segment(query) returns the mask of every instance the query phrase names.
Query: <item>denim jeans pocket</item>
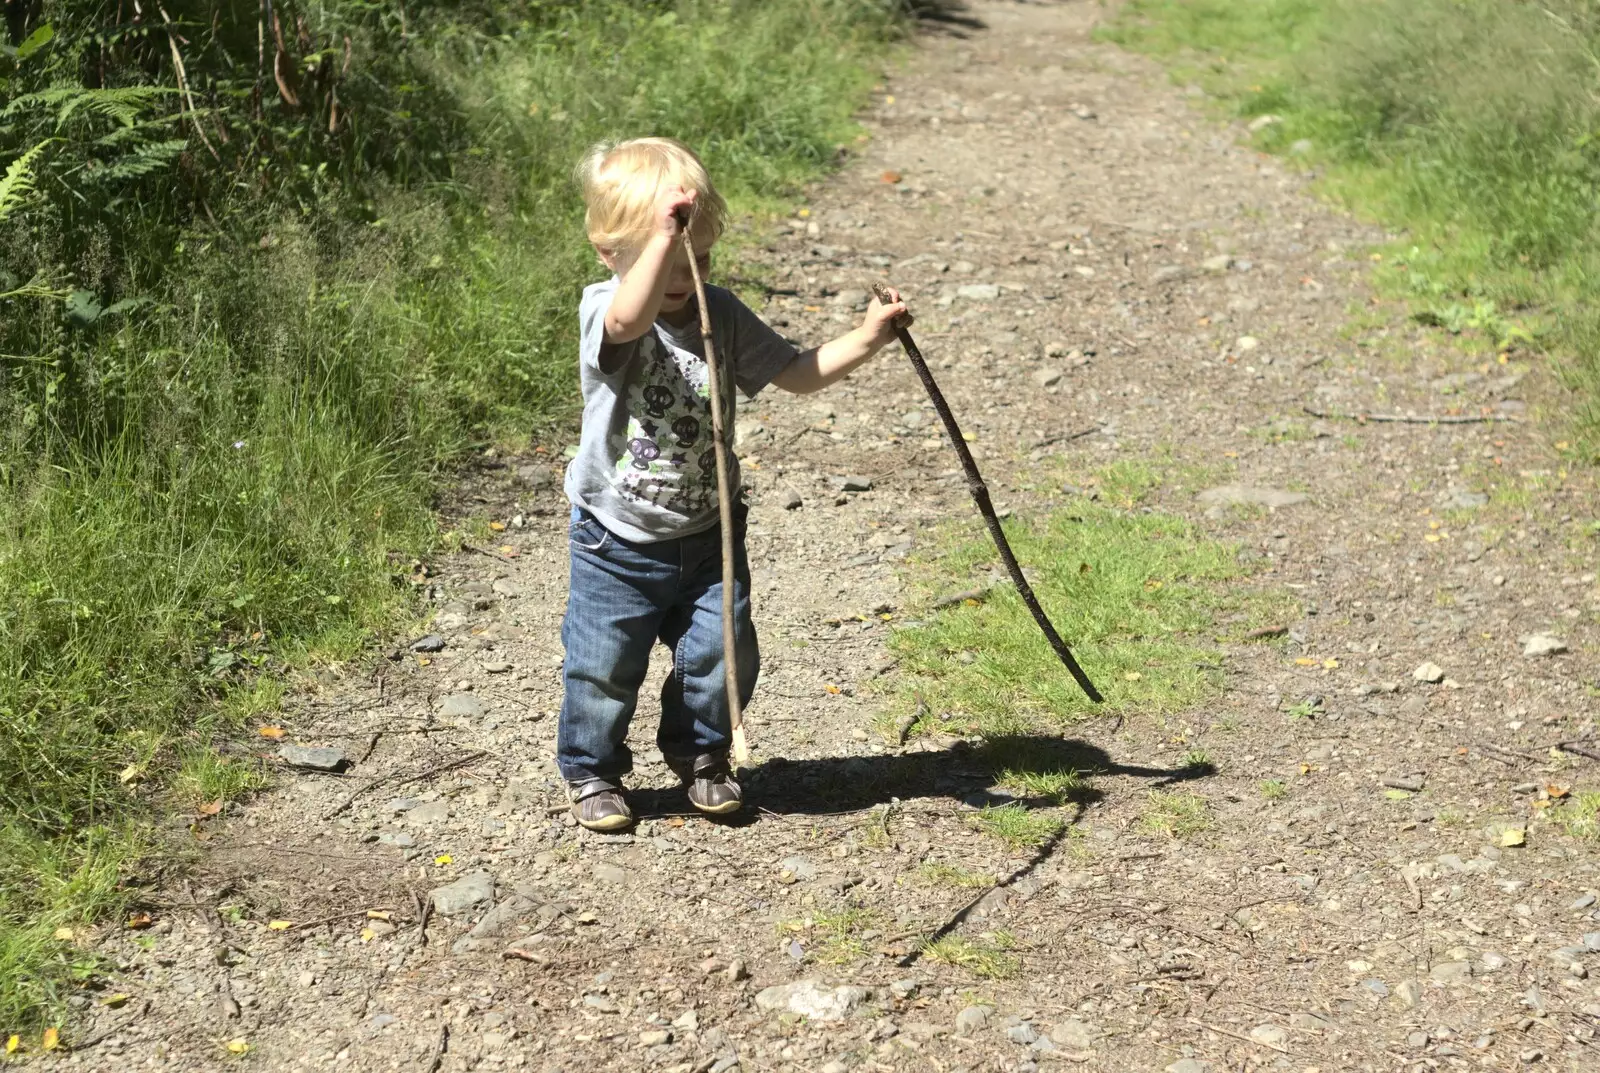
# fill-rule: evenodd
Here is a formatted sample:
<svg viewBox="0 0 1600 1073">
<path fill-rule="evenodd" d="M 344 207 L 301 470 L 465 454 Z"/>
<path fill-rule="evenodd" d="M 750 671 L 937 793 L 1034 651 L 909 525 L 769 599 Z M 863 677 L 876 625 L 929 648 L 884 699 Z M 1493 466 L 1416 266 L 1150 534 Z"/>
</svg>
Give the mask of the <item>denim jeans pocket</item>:
<svg viewBox="0 0 1600 1073">
<path fill-rule="evenodd" d="M 599 553 L 610 542 L 612 534 L 591 516 L 585 516 L 570 523 L 569 530 L 569 540 L 574 547 L 593 553 Z"/>
</svg>

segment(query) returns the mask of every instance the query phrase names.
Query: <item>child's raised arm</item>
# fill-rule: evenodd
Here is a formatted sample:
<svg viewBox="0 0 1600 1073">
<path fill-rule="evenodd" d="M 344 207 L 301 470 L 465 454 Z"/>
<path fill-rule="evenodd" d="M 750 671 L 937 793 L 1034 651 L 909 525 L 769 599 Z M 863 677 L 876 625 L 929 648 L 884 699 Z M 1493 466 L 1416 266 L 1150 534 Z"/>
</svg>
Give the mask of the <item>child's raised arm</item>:
<svg viewBox="0 0 1600 1073">
<path fill-rule="evenodd" d="M 784 390 L 798 394 L 812 393 L 835 383 L 877 353 L 882 347 L 895 340 L 894 323 L 896 317 L 909 315 L 905 304 L 897 291 L 890 290 L 895 302 L 884 306 L 875 296 L 871 301 L 863 322 L 859 327 L 818 347 L 802 352 L 771 381 Z"/>
<path fill-rule="evenodd" d="M 622 264 L 615 254 L 601 253 L 607 265 L 623 277 L 605 317 L 605 338 L 608 343 L 617 344 L 631 342 L 648 332 L 659 314 L 671 275 L 671 266 L 680 249 L 681 219 L 689 219 L 697 195 L 676 185 L 662 192 L 655 208 L 656 228 L 632 262 Z"/>
</svg>

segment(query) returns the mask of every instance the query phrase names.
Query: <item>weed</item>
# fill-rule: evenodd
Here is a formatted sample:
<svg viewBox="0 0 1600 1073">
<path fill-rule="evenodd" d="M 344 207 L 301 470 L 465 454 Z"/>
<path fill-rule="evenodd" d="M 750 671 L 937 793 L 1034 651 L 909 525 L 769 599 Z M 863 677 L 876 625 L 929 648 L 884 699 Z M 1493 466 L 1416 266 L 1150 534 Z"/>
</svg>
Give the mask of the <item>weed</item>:
<svg viewBox="0 0 1600 1073">
<path fill-rule="evenodd" d="M 1214 764 L 1208 752 L 1203 749 L 1195 748 L 1186 752 L 1181 759 L 1180 766 L 1186 769 L 1214 768 Z"/>
<path fill-rule="evenodd" d="M 1319 710 L 1319 704 L 1306 698 L 1290 706 L 1286 711 L 1286 715 L 1291 719 L 1296 720 L 1312 719 Z"/>
<path fill-rule="evenodd" d="M 1259 782 L 1258 789 L 1262 796 L 1269 800 L 1276 800 L 1286 795 L 1289 790 L 1285 781 L 1276 779 L 1270 779 Z"/>
<path fill-rule="evenodd" d="M 1214 824 L 1209 805 L 1205 798 L 1190 793 L 1157 791 L 1150 794 L 1139 820 L 1139 827 L 1146 832 L 1176 839 L 1185 839 L 1210 829 Z"/>
<path fill-rule="evenodd" d="M 979 829 L 1000 839 L 1013 847 L 1036 847 L 1057 836 L 1063 828 L 1063 821 L 1054 816 L 1030 810 L 1022 805 L 1013 803 L 1001 806 L 984 808 L 973 819 Z"/>
<path fill-rule="evenodd" d="M 868 909 L 851 907 L 798 920 L 787 921 L 779 925 L 779 936 L 804 935 L 808 956 L 816 962 L 834 965 L 850 963 L 869 955 L 868 939 L 863 936 L 881 922 L 878 914 Z"/>
<path fill-rule="evenodd" d="M 986 888 L 994 885 L 997 879 L 990 874 L 973 871 L 949 863 L 928 861 L 920 865 L 914 874 L 919 880 L 930 885 L 959 888 Z"/>
<path fill-rule="evenodd" d="M 1571 837 L 1592 841 L 1600 840 L 1600 791 L 1574 793 L 1568 801 L 1550 813 L 1551 819 Z"/>
<path fill-rule="evenodd" d="M 1005 979 L 1016 975 L 1020 968 L 1020 960 L 1011 952 L 1017 944 L 1009 932 L 999 931 L 968 938 L 958 935 L 949 935 L 923 946 L 923 955 L 928 959 L 964 969 L 986 979 Z"/>
<path fill-rule="evenodd" d="M 1058 805 L 1064 803 L 1086 786 L 1078 771 L 1065 770 L 1043 771 L 1009 768 L 999 772 L 995 781 L 998 786 L 1035 798 L 1048 799 Z"/>
</svg>

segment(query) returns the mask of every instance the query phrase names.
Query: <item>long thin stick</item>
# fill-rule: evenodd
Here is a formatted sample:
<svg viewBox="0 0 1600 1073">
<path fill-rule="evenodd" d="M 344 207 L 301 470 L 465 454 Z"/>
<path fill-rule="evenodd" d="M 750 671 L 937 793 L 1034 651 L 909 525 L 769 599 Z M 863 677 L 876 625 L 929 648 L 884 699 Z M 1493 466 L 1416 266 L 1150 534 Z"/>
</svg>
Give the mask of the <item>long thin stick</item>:
<svg viewBox="0 0 1600 1073">
<path fill-rule="evenodd" d="M 919 376 L 942 421 L 963 466 L 969 490 L 986 523 L 991 536 L 1018 592 L 1058 657 L 1091 701 L 1098 703 L 1104 698 L 1079 665 L 1043 610 L 1024 575 L 1005 536 L 984 482 L 954 416 L 930 372 L 924 359 L 905 326 L 898 321 L 894 326 L 895 333 Z M 882 283 L 873 283 L 873 291 L 879 301 L 888 304 L 895 300 Z"/>
<path fill-rule="evenodd" d="M 682 242 L 689 261 L 699 310 L 699 318 L 712 401 L 712 418 L 721 536 L 722 580 L 722 623 L 725 688 L 728 700 L 733 746 L 736 759 L 741 764 L 748 762 L 749 754 L 742 722 L 742 708 L 738 679 L 735 621 L 735 562 L 733 542 L 733 522 L 723 394 L 719 365 L 715 354 L 707 298 L 690 232 L 689 222 L 680 216 Z"/>
<path fill-rule="evenodd" d="M 1518 419 L 1509 415 L 1424 415 L 1349 413 L 1326 411 L 1310 407 L 1302 407 L 1305 413 L 1318 418 L 1350 420 L 1357 422 L 1423 424 L 1437 424 L 1441 425 L 1506 422 L 1513 423 Z"/>
</svg>

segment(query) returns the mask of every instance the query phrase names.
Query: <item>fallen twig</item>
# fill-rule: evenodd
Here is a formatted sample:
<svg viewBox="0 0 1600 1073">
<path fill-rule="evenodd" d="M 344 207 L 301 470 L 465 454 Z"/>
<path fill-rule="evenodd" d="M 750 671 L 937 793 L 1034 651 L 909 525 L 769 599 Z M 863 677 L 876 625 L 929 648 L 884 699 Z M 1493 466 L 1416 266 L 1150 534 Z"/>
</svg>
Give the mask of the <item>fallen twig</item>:
<svg viewBox="0 0 1600 1073">
<path fill-rule="evenodd" d="M 1352 413 L 1319 410 L 1311 407 L 1303 407 L 1303 412 L 1318 418 L 1348 420 L 1360 423 L 1455 424 L 1514 422 L 1518 419 L 1508 415 L 1493 414 L 1483 415 L 1423 415 Z"/>
<path fill-rule="evenodd" d="M 978 601 L 985 599 L 995 586 L 991 585 L 942 597 L 929 606 L 929 611 L 937 611 L 962 604 L 969 600 Z"/>
<path fill-rule="evenodd" d="M 487 750 L 478 750 L 394 782 L 396 788 L 468 764 L 487 755 Z M 386 774 L 371 780 L 353 792 L 339 805 L 324 815 L 322 819 L 326 820 L 331 819 L 347 810 L 356 799 L 379 785 L 390 781 L 394 776 Z"/>
<path fill-rule="evenodd" d="M 1554 747 L 1560 750 L 1594 760 L 1600 760 L 1600 750 L 1590 743 L 1594 740 L 1586 738 L 1557 743 Z"/>
<path fill-rule="evenodd" d="M 1103 423 L 1098 423 L 1075 432 L 1061 434 L 1045 438 L 1033 444 L 1031 449 L 1035 450 L 1058 443 L 1069 442 L 1088 436 L 1100 431 L 1105 427 Z"/>
<path fill-rule="evenodd" d="M 462 542 L 460 546 L 463 550 L 479 554 L 496 559 L 503 562 L 509 563 L 513 563 L 516 561 L 496 551 L 465 542 Z"/>
<path fill-rule="evenodd" d="M 373 910 L 367 909 L 359 909 L 345 912 L 305 922 L 293 923 L 285 932 L 304 930 L 357 917 L 364 917 Z M 385 908 L 378 911 L 389 912 Z"/>
<path fill-rule="evenodd" d="M 441 1024 L 439 1035 L 429 1061 L 423 1073 L 435 1073 L 439 1069 L 448 1046 L 449 1034 L 449 1024 Z"/>
<path fill-rule="evenodd" d="M 1510 756 L 1537 763 L 1539 758 L 1523 752 L 1487 742 L 1478 742 L 1477 746 L 1481 752 L 1485 750 Z M 1494 759 L 1501 759 L 1498 757 L 1490 757 Z"/>
<path fill-rule="evenodd" d="M 1245 1034 L 1240 1033 L 1191 1018 L 1190 1023 L 1200 1028 L 1259 1046 L 1288 1055 L 1297 1055 L 1297 1053 L 1280 1044 L 1271 1044 L 1253 1038 Z"/>
</svg>

